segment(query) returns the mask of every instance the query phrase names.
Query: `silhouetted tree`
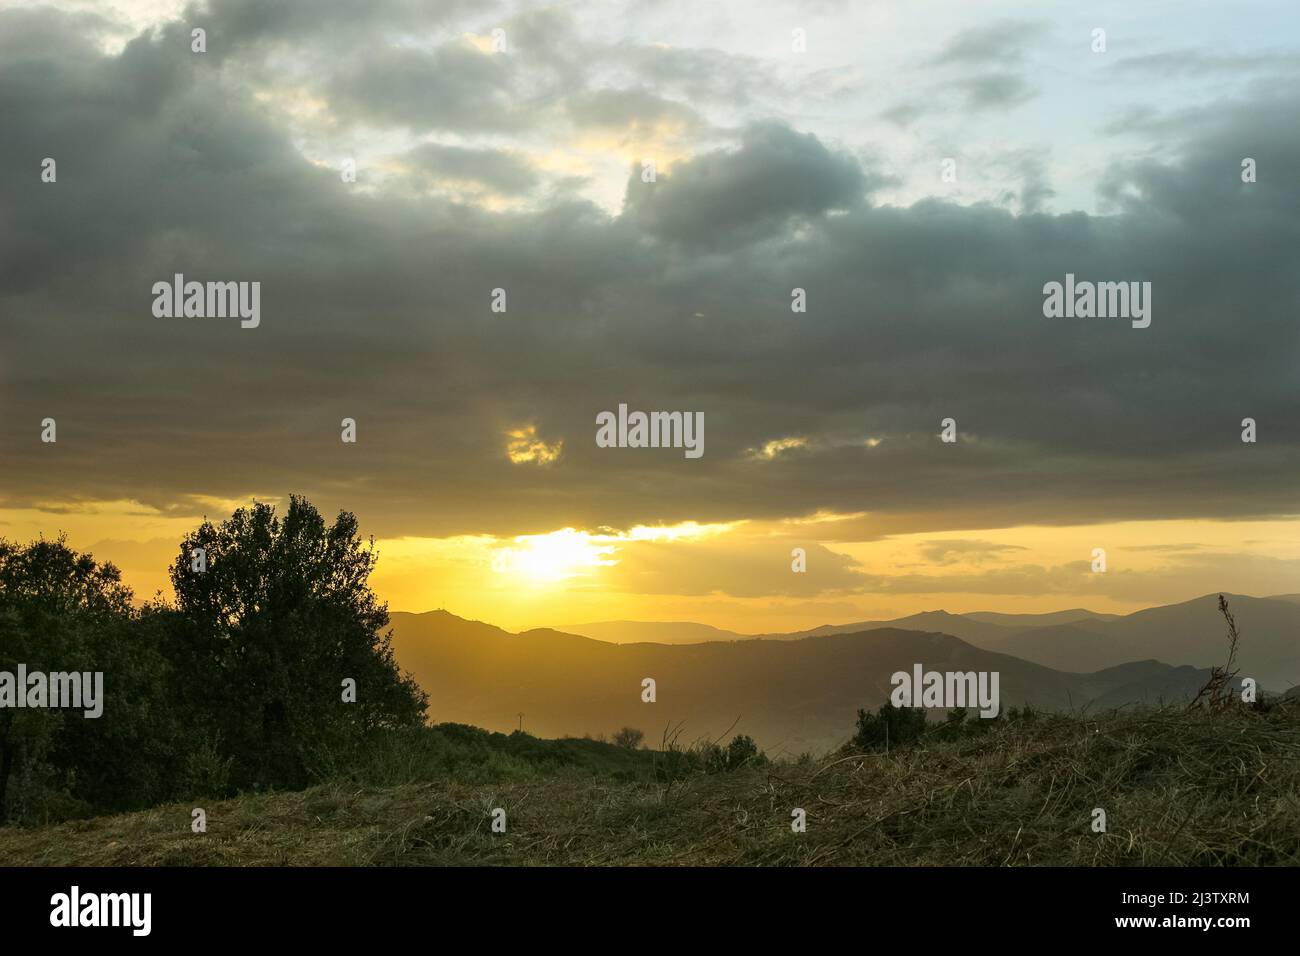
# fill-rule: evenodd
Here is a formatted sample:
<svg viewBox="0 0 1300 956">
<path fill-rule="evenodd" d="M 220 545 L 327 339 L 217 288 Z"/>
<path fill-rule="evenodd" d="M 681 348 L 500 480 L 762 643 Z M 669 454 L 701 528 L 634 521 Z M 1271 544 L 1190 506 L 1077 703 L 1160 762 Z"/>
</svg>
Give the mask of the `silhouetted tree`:
<svg viewBox="0 0 1300 956">
<path fill-rule="evenodd" d="M 377 559 L 374 547 L 361 545 L 354 515 L 342 511 L 330 527 L 307 500 L 293 496 L 282 519 L 263 502 L 238 510 L 218 527 L 206 522 L 185 538 L 171 573 L 177 604 L 169 623 L 181 652 L 179 665 L 193 691 L 190 701 L 233 758 L 232 784 L 301 787 L 314 776 L 344 766 L 371 731 L 422 723 L 427 698 L 410 675 L 401 672 L 392 653 L 387 606 L 379 602 L 367 582 Z M 356 703 L 343 702 L 343 681 L 355 681 Z M 196 548 L 203 548 L 203 569 L 195 562 Z"/>
</svg>

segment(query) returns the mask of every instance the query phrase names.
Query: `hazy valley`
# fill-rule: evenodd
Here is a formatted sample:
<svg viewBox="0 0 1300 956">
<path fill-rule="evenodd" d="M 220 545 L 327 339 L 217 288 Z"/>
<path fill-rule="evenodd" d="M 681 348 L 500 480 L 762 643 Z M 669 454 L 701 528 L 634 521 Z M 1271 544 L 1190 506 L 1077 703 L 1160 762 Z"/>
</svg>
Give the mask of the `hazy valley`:
<svg viewBox="0 0 1300 956">
<path fill-rule="evenodd" d="M 572 626 L 574 633 L 542 628 L 516 633 L 441 611 L 392 614 L 396 657 L 430 695 L 430 719 L 463 722 L 503 732 L 519 728 L 542 737 L 606 735 L 625 725 L 645 730 L 648 743 L 657 744 L 666 728 L 680 724 L 684 741 L 743 732 L 774 753 L 825 752 L 846 740 L 858 707 L 873 709 L 888 699 L 891 673 L 922 663 L 927 669 L 1000 672 L 1002 707 L 1029 705 L 1042 710 L 1082 712 L 1183 702 L 1204 685 L 1210 667 L 1224 662 L 1225 630 L 1214 595 L 1121 616 L 1078 610 L 1029 615 L 929 612 L 895 620 L 830 625 L 792 634 L 742 635 L 694 623 L 614 622 Z M 1229 598 L 1242 635 L 1238 666 L 1264 689 L 1280 693 L 1300 682 L 1300 605 L 1292 598 L 1254 598 L 1235 594 Z M 641 681 L 648 676 L 656 681 L 657 701 L 642 703 Z"/>
</svg>

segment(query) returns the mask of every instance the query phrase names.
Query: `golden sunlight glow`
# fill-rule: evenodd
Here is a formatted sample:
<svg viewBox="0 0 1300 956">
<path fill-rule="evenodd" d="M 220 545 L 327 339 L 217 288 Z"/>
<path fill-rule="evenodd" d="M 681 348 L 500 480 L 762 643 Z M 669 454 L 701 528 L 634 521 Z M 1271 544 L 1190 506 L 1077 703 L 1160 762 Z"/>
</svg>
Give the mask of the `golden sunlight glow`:
<svg viewBox="0 0 1300 956">
<path fill-rule="evenodd" d="M 595 533 L 568 528 L 546 534 L 516 536 L 510 545 L 496 547 L 490 563 L 495 572 L 520 578 L 533 583 L 554 583 L 592 575 L 597 568 L 618 565 L 619 542 L 671 543 L 721 535 L 733 530 L 744 522 L 705 524 L 690 521 L 670 526 L 637 526 L 626 532 Z"/>
<path fill-rule="evenodd" d="M 494 53 L 494 38 L 490 35 L 482 35 L 471 32 L 464 32 L 461 36 L 464 41 L 479 52 L 483 54 L 490 55 Z"/>
<path fill-rule="evenodd" d="M 864 511 L 845 513 L 840 513 L 820 509 L 810 515 L 802 517 L 781 519 L 781 524 L 788 524 L 799 525 L 844 522 L 864 518 L 868 513 Z"/>
<path fill-rule="evenodd" d="M 597 567 L 613 565 L 618 562 L 607 557 L 616 550 L 614 545 L 600 543 L 591 534 L 569 528 L 547 534 L 518 536 L 514 540 L 514 545 L 499 549 L 492 559 L 493 571 L 519 577 L 531 582 L 551 583 L 589 574 Z"/>
<path fill-rule="evenodd" d="M 759 449 L 749 449 L 750 456 L 770 460 L 789 450 L 806 447 L 808 443 L 807 438 L 792 436 L 768 441 Z"/>
<path fill-rule="evenodd" d="M 534 463 L 541 465 L 551 464 L 559 458 L 563 447 L 562 440 L 549 446 L 537 436 L 536 426 L 529 426 L 512 430 L 506 433 L 509 440 L 506 451 L 510 461 L 515 464 Z"/>
<path fill-rule="evenodd" d="M 670 174 L 674 167 L 692 156 L 691 148 L 687 143 L 688 128 L 682 123 L 660 121 L 652 123 L 635 122 L 628 128 L 616 130 L 591 130 L 578 135 L 569 145 L 575 151 L 593 158 L 615 159 L 625 171 L 627 167 L 636 166 L 639 174 L 640 163 L 653 159 L 657 175 Z"/>
<path fill-rule="evenodd" d="M 557 530 L 511 537 L 488 534 L 380 538 L 373 587 L 393 610 L 420 611 L 440 608 L 512 629 L 600 620 L 691 620 L 746 633 L 785 631 L 857 620 L 883 620 L 924 610 L 1033 612 L 1078 607 L 1121 613 L 1221 590 L 1262 595 L 1295 593 L 1300 556 L 1299 518 L 1226 522 L 1187 520 L 899 532 L 890 526 L 890 516 L 821 509 L 801 517 Z M 176 559 L 181 538 L 207 516 L 217 521 L 250 501 L 196 497 L 168 510 L 131 500 L 50 502 L 38 508 L 0 509 L 0 538 L 21 542 L 66 531 L 70 546 L 116 564 L 141 602 L 159 591 L 169 598 L 168 565 Z M 788 555 L 793 547 L 827 549 L 811 555 L 824 573 L 831 556 L 849 562 L 823 590 L 791 591 Z M 1105 576 L 1087 573 L 1092 548 L 1105 547 L 1111 568 Z"/>
<path fill-rule="evenodd" d="M 622 539 L 638 541 L 672 542 L 684 539 L 700 538 L 727 533 L 746 523 L 745 521 L 705 524 L 700 524 L 694 521 L 688 521 L 668 526 L 635 526 L 626 535 L 602 536 L 606 540 L 617 540 Z"/>
</svg>

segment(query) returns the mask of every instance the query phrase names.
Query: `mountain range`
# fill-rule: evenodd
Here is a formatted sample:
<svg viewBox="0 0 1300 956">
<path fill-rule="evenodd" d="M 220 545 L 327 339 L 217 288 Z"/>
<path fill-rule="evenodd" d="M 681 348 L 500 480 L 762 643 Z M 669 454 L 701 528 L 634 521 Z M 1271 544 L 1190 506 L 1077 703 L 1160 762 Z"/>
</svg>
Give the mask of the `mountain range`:
<svg viewBox="0 0 1300 956">
<path fill-rule="evenodd" d="M 1146 658 L 1204 668 L 1225 662 L 1227 626 L 1217 609 L 1218 593 L 1171 605 L 1148 608 L 1126 615 L 1104 614 L 1080 608 L 1044 614 L 1005 614 L 993 612 L 954 614 L 942 610 L 928 611 L 896 619 L 829 625 L 792 633 L 747 635 L 719 631 L 717 639 L 737 640 L 754 639 L 795 640 L 821 635 L 891 629 L 935 631 L 951 635 L 986 650 L 1008 654 L 1058 670 L 1086 673 Z M 1242 638 L 1237 661 L 1242 676 L 1254 677 L 1260 685 L 1283 689 L 1300 683 L 1300 594 L 1262 598 L 1225 593 Z M 640 622 L 605 622 L 597 624 L 566 626 L 564 631 L 609 641 L 653 640 L 662 643 L 692 643 L 705 633 L 705 625 Z"/>
<path fill-rule="evenodd" d="M 743 635 L 689 622 L 604 622 L 561 629 L 539 628 L 516 633 L 441 611 L 392 614 L 395 654 L 430 695 L 429 717 L 507 731 L 518 726 L 544 737 L 610 734 L 624 725 L 641 728 L 654 746 L 668 727 L 682 725 L 682 741 L 746 732 L 772 753 L 821 752 L 839 745 L 852 734 L 857 708 L 875 709 L 889 697 L 891 673 L 921 664 L 928 670 L 999 671 L 1002 708 L 1027 704 L 1046 710 L 1095 710 L 1187 700 L 1206 682 L 1209 666 L 1224 663 L 1227 631 L 1213 594 L 1182 603 L 1118 616 L 1077 609 L 1045 615 L 927 612 L 889 622 L 871 621 L 825 626 L 791 634 Z M 1280 690 L 1300 682 L 1300 598 L 1229 596 L 1242 638 L 1238 664 L 1264 688 Z M 642 702 L 643 679 L 655 680 L 656 701 Z"/>
</svg>

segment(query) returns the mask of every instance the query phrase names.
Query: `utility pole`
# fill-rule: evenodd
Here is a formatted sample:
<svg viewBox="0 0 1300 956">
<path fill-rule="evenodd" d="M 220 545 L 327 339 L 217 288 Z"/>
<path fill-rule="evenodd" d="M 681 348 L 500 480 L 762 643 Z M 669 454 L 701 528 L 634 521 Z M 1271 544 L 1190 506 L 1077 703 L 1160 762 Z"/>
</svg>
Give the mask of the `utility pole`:
<svg viewBox="0 0 1300 956">
<path fill-rule="evenodd" d="M 519 732 L 522 732 L 522 719 L 524 715 L 523 711 L 518 713 L 519 721 Z"/>
</svg>

